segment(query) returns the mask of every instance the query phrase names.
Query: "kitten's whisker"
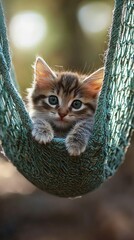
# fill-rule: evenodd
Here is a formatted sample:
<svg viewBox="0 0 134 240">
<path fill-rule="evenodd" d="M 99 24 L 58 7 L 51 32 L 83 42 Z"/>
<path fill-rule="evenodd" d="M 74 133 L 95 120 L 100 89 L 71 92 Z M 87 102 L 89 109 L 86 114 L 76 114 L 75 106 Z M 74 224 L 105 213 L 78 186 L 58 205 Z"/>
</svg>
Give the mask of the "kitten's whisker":
<svg viewBox="0 0 134 240">
<path fill-rule="evenodd" d="M 85 71 L 87 67 L 87 62 L 85 62 L 84 66 L 81 73 L 84 74 L 85 74 Z"/>
</svg>

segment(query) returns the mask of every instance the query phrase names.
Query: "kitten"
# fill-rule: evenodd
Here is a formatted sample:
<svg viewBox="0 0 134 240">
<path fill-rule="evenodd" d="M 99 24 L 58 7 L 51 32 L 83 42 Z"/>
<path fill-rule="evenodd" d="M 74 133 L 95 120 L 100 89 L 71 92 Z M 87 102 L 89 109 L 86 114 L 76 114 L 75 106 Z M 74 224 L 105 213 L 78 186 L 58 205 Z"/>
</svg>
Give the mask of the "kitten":
<svg viewBox="0 0 134 240">
<path fill-rule="evenodd" d="M 70 155 L 76 156 L 80 154 L 85 151 L 87 144 L 92 132 L 94 116 L 98 95 L 102 86 L 103 76 L 104 69 L 102 68 L 90 75 L 91 76 L 79 75 L 78 73 L 66 72 L 53 72 L 50 68 L 42 58 L 38 57 L 36 60 L 34 67 L 34 81 L 31 89 L 29 89 L 28 100 L 28 107 L 30 116 L 33 122 L 33 127 L 32 134 L 35 139 L 40 143 L 46 143 L 51 141 L 55 137 L 66 137 L 65 141 L 66 147 Z"/>
</svg>

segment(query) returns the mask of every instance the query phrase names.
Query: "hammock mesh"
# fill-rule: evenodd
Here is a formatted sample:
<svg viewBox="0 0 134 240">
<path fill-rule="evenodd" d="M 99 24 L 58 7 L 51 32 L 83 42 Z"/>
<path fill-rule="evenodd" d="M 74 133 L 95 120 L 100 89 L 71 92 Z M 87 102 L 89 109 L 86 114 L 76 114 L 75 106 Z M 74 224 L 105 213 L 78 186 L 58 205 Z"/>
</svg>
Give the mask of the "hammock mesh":
<svg viewBox="0 0 134 240">
<path fill-rule="evenodd" d="M 133 51 L 132 49 L 133 35 L 132 23 L 133 19 L 133 4 L 131 0 L 116 0 L 108 50 L 105 65 L 105 71 L 104 82 L 95 117 L 94 130 L 86 151 L 78 157 L 70 157 L 65 148 L 64 139 L 54 139 L 51 143 L 46 145 L 38 144 L 31 136 L 31 132 L 32 124 L 23 102 L 15 86 L 15 80 L 11 71 L 11 62 L 5 24 L 2 7 L 0 9 L 0 137 L 2 145 L 6 155 L 10 160 L 24 176 L 38 187 L 43 190 L 56 195 L 64 197 L 72 197 L 84 194 L 98 187 L 101 183 L 115 172 L 122 161 L 130 140 L 134 122 L 134 96 L 133 61 Z"/>
</svg>

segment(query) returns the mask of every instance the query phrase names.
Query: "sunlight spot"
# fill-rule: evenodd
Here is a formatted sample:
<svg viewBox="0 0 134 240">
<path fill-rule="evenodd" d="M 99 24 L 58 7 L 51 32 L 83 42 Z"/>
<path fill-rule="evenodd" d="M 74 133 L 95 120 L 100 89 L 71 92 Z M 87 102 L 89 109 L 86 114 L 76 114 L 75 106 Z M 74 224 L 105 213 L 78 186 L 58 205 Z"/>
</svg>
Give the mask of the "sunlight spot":
<svg viewBox="0 0 134 240">
<path fill-rule="evenodd" d="M 38 44 L 45 38 L 47 30 L 47 27 L 46 22 L 43 16 L 35 12 L 29 11 L 24 11 L 26 12 L 21 12 L 13 17 L 10 22 L 9 28 L 10 34 L 11 39 L 15 47 L 23 49 L 26 48 L 32 48 L 36 46 Z"/>
<path fill-rule="evenodd" d="M 102 2 L 91 2 L 79 8 L 77 16 L 78 18 L 79 23 L 83 31 L 87 34 L 100 32 L 104 30 L 110 25 L 112 13 L 112 8 L 109 4 Z"/>
</svg>

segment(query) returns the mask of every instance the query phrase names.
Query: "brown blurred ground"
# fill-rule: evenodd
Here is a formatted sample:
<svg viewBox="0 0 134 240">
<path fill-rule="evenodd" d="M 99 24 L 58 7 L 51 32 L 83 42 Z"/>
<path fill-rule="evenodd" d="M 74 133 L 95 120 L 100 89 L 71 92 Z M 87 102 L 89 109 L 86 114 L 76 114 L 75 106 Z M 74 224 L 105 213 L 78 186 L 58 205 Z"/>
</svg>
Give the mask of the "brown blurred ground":
<svg viewBox="0 0 134 240">
<path fill-rule="evenodd" d="M 10 163 L 1 160 L 0 189 L 1 194 L 0 203 L 0 240 L 78 240 L 134 240 L 134 160 L 134 137 L 131 146 L 127 153 L 125 161 L 115 176 L 110 179 L 94 192 L 90 193 L 79 199 L 72 200 L 55 197 L 42 192 L 36 189 L 20 175 Z"/>
</svg>

